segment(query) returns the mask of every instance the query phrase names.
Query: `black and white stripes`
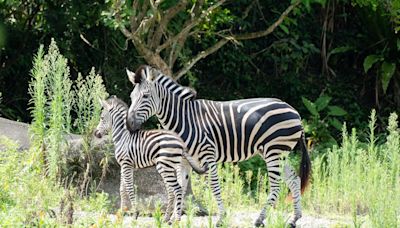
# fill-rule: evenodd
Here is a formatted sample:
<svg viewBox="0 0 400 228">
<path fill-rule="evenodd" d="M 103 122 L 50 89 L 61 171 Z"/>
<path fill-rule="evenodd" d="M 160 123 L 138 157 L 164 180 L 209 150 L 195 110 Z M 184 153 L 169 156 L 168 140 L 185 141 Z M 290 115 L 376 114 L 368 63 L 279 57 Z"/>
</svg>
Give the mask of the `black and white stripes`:
<svg viewBox="0 0 400 228">
<path fill-rule="evenodd" d="M 302 124 L 298 112 L 289 105 L 281 100 L 268 98 L 259 98 L 229 101 L 225 102 L 195 99 L 196 94 L 191 89 L 181 86 L 170 78 L 152 67 L 142 66 L 135 73 L 127 71 L 129 79 L 135 86 L 131 94 L 132 103 L 129 109 L 127 124 L 128 128 L 134 130 L 151 116 L 156 115 L 164 128 L 176 132 L 186 144 L 190 155 L 200 160 L 201 164 L 209 163 L 210 185 L 218 204 L 220 217 L 225 214 L 217 174 L 216 164 L 220 162 L 235 162 L 245 160 L 257 154 L 263 157 L 266 162 L 271 189 L 266 206 L 262 211 L 256 222 L 258 226 L 262 224 L 267 207 L 275 204 L 280 191 L 279 182 L 283 176 L 294 197 L 294 204 L 295 214 L 289 224 L 294 225 L 301 216 L 300 189 L 304 190 L 308 180 L 311 167 L 309 157 L 304 145 Z M 302 158 L 300 179 L 289 165 L 282 167 L 283 152 L 292 150 L 298 143 L 302 150 Z"/>
<path fill-rule="evenodd" d="M 189 169 L 192 166 L 196 172 L 203 173 L 207 171 L 207 166 L 203 169 L 198 167 L 192 157 L 186 153 L 186 148 L 183 142 L 179 136 L 171 131 L 161 130 L 138 131 L 130 132 L 126 129 L 125 121 L 128 108 L 124 102 L 115 97 L 112 97 L 105 101 L 101 101 L 103 108 L 101 115 L 101 119 L 95 131 L 96 137 L 101 137 L 111 130 L 113 142 L 115 146 L 115 156 L 117 161 L 121 167 L 121 197 L 127 192 L 132 205 L 136 210 L 136 202 L 133 181 L 133 170 L 155 165 L 165 184 L 168 195 L 168 201 L 167 212 L 165 217 L 166 221 L 179 220 L 181 216 L 182 200 L 185 193 Z M 172 208 L 174 208 L 174 213 L 171 219 Z"/>
</svg>

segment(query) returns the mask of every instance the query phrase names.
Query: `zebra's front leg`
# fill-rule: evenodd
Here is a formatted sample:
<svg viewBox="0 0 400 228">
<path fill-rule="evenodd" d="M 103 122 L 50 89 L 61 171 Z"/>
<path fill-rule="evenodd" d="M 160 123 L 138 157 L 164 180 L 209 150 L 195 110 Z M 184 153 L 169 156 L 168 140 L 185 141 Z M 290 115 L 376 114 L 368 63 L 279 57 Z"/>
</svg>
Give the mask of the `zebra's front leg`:
<svg viewBox="0 0 400 228">
<path fill-rule="evenodd" d="M 270 192 L 267 198 L 267 202 L 256 221 L 255 224 L 256 227 L 264 226 L 263 222 L 266 217 L 266 213 L 271 206 L 274 207 L 276 204 L 280 192 L 281 170 L 281 165 L 282 161 L 279 155 L 277 158 L 275 153 L 274 156 L 268 157 L 265 159 L 267 167 L 268 172 L 268 176 L 270 188 Z"/>
<path fill-rule="evenodd" d="M 289 164 L 285 164 L 284 167 L 284 179 L 289 188 L 292 195 L 293 201 L 294 211 L 294 215 L 290 218 L 289 223 L 290 227 L 295 227 L 296 225 L 297 220 L 301 218 L 302 217 L 301 206 L 301 182 L 300 178 Z"/>
<path fill-rule="evenodd" d="M 122 170 L 121 168 L 120 179 L 120 197 L 121 199 L 120 204 L 120 208 L 122 211 L 123 212 L 129 211 L 129 210 L 131 207 L 131 205 L 129 197 L 126 191 L 126 190 L 123 178 Z"/>
<path fill-rule="evenodd" d="M 208 172 L 209 174 L 209 179 L 208 181 L 211 188 L 213 194 L 217 202 L 218 208 L 218 219 L 216 224 L 217 228 L 223 225 L 223 221 L 226 215 L 223 203 L 221 196 L 221 192 L 218 175 L 217 166 L 216 162 L 213 162 L 209 164 L 209 168 Z"/>
<path fill-rule="evenodd" d="M 138 216 L 137 205 L 135 193 L 135 188 L 133 182 L 133 167 L 129 165 L 125 164 L 123 164 L 121 168 L 121 174 L 123 178 L 123 182 L 126 190 L 128 194 L 131 205 L 133 210 L 133 214 L 135 218 L 135 220 Z"/>
</svg>

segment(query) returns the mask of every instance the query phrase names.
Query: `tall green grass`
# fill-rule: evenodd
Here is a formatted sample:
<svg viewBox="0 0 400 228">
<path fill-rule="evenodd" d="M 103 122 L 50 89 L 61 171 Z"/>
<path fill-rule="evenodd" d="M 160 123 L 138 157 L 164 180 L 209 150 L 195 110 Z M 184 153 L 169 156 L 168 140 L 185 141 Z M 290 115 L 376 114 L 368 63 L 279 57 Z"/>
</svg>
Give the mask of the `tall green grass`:
<svg viewBox="0 0 400 228">
<path fill-rule="evenodd" d="M 345 221 L 352 220 L 354 226 L 381 227 L 400 227 L 400 140 L 397 114 L 392 114 L 389 119 L 385 142 L 378 145 L 375 132 L 376 118 L 375 111 L 372 111 L 369 126 L 370 130 L 367 139 L 360 138 L 354 128 L 349 135 L 345 125 L 342 134 L 342 145 L 329 148 L 326 153 L 313 159 L 312 182 L 311 186 L 305 194 L 302 201 L 304 213 L 319 214 L 327 216 L 343 216 Z M 219 173 L 222 192 L 222 198 L 228 211 L 252 211 L 256 213 L 265 205 L 268 189 L 267 176 L 262 175 L 258 172 L 256 189 L 249 189 L 253 173 L 249 170 L 244 174 L 240 172 L 239 167 L 228 164 L 219 167 Z M 206 183 L 208 177 L 193 175 L 193 190 L 197 199 L 209 209 L 214 214 L 217 210 L 216 204 L 211 192 Z M 267 223 L 278 226 L 284 224 L 286 216 L 281 213 L 292 214 L 292 205 L 284 200 L 287 193 L 287 188 L 283 183 L 280 199 L 272 215 L 267 216 Z M 314 150 L 310 152 L 320 154 Z"/>
<path fill-rule="evenodd" d="M 32 149 L 26 152 L 22 152 L 18 151 L 18 145 L 11 141 L 5 138 L 0 138 L 0 144 L 5 149 L 0 152 L 0 175 L 1 179 L 0 184 L 0 227 L 34 227 L 51 224 L 57 224 L 58 220 L 54 215 L 53 209 L 57 206 L 65 190 L 55 185 L 52 180 L 42 175 L 42 171 L 40 165 L 35 158 L 36 150 Z"/>
<path fill-rule="evenodd" d="M 311 188 L 304 198 L 303 202 L 306 208 L 317 213 L 329 213 L 347 215 L 352 216 L 354 223 L 359 224 L 365 223 L 365 225 L 376 227 L 400 227 L 400 177 L 399 173 L 400 163 L 400 141 L 398 125 L 398 117 L 395 113 L 390 116 L 387 132 L 386 142 L 381 145 L 376 145 L 375 126 L 376 118 L 374 110 L 371 115 L 369 137 L 366 144 L 359 140 L 355 129 L 354 128 L 349 136 L 346 128 L 343 129 L 343 138 L 341 147 L 332 147 L 324 156 L 318 157 L 313 161 L 313 179 Z"/>
<path fill-rule="evenodd" d="M 30 129 L 32 136 L 32 145 L 41 151 L 39 159 L 46 169 L 48 176 L 58 181 L 65 171 L 66 157 L 64 153 L 66 145 L 65 136 L 69 133 L 74 132 L 84 135 L 85 152 L 89 150 L 89 140 L 91 132 L 100 115 L 100 105 L 97 98 L 105 98 L 107 95 L 101 76 L 95 73 L 93 68 L 87 77 L 83 77 L 80 73 L 75 85 L 71 82 L 67 58 L 63 57 L 58 48 L 56 42 L 52 39 L 46 54 L 42 45 L 34 59 L 33 68 L 31 72 L 32 78 L 29 88 L 31 110 L 31 114 L 33 119 Z"/>
</svg>

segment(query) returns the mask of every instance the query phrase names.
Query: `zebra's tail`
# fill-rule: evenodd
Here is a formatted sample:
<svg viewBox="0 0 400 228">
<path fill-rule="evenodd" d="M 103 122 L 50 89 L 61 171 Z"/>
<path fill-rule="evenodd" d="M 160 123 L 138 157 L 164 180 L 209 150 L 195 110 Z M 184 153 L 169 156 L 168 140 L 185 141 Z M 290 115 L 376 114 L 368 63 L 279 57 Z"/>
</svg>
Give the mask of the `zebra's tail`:
<svg viewBox="0 0 400 228">
<path fill-rule="evenodd" d="M 196 161 L 194 160 L 192 156 L 185 151 L 184 150 L 183 155 L 184 157 L 192 167 L 195 172 L 199 174 L 203 174 L 208 171 L 209 167 L 208 168 L 208 164 L 206 161 L 203 167 L 200 167 Z"/>
<path fill-rule="evenodd" d="M 299 174 L 301 181 L 301 193 L 303 194 L 305 190 L 309 184 L 311 172 L 311 163 L 309 155 L 307 149 L 305 139 L 304 131 L 303 131 L 300 139 L 299 140 L 299 145 L 302 152 L 301 159 Z"/>
</svg>

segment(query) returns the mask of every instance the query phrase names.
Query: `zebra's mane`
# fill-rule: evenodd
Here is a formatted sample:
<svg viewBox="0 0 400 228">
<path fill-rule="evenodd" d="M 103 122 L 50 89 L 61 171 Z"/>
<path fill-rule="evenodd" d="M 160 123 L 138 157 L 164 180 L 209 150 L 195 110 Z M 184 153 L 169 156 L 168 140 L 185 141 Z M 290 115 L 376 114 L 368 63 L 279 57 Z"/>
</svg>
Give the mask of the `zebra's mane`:
<svg viewBox="0 0 400 228">
<path fill-rule="evenodd" d="M 183 86 L 178 83 L 172 78 L 169 76 L 162 74 L 161 74 L 157 77 L 156 81 L 172 93 L 173 93 L 178 96 L 184 96 L 185 98 L 185 100 L 192 100 L 196 99 L 197 93 L 193 88 L 189 87 Z"/>
</svg>

